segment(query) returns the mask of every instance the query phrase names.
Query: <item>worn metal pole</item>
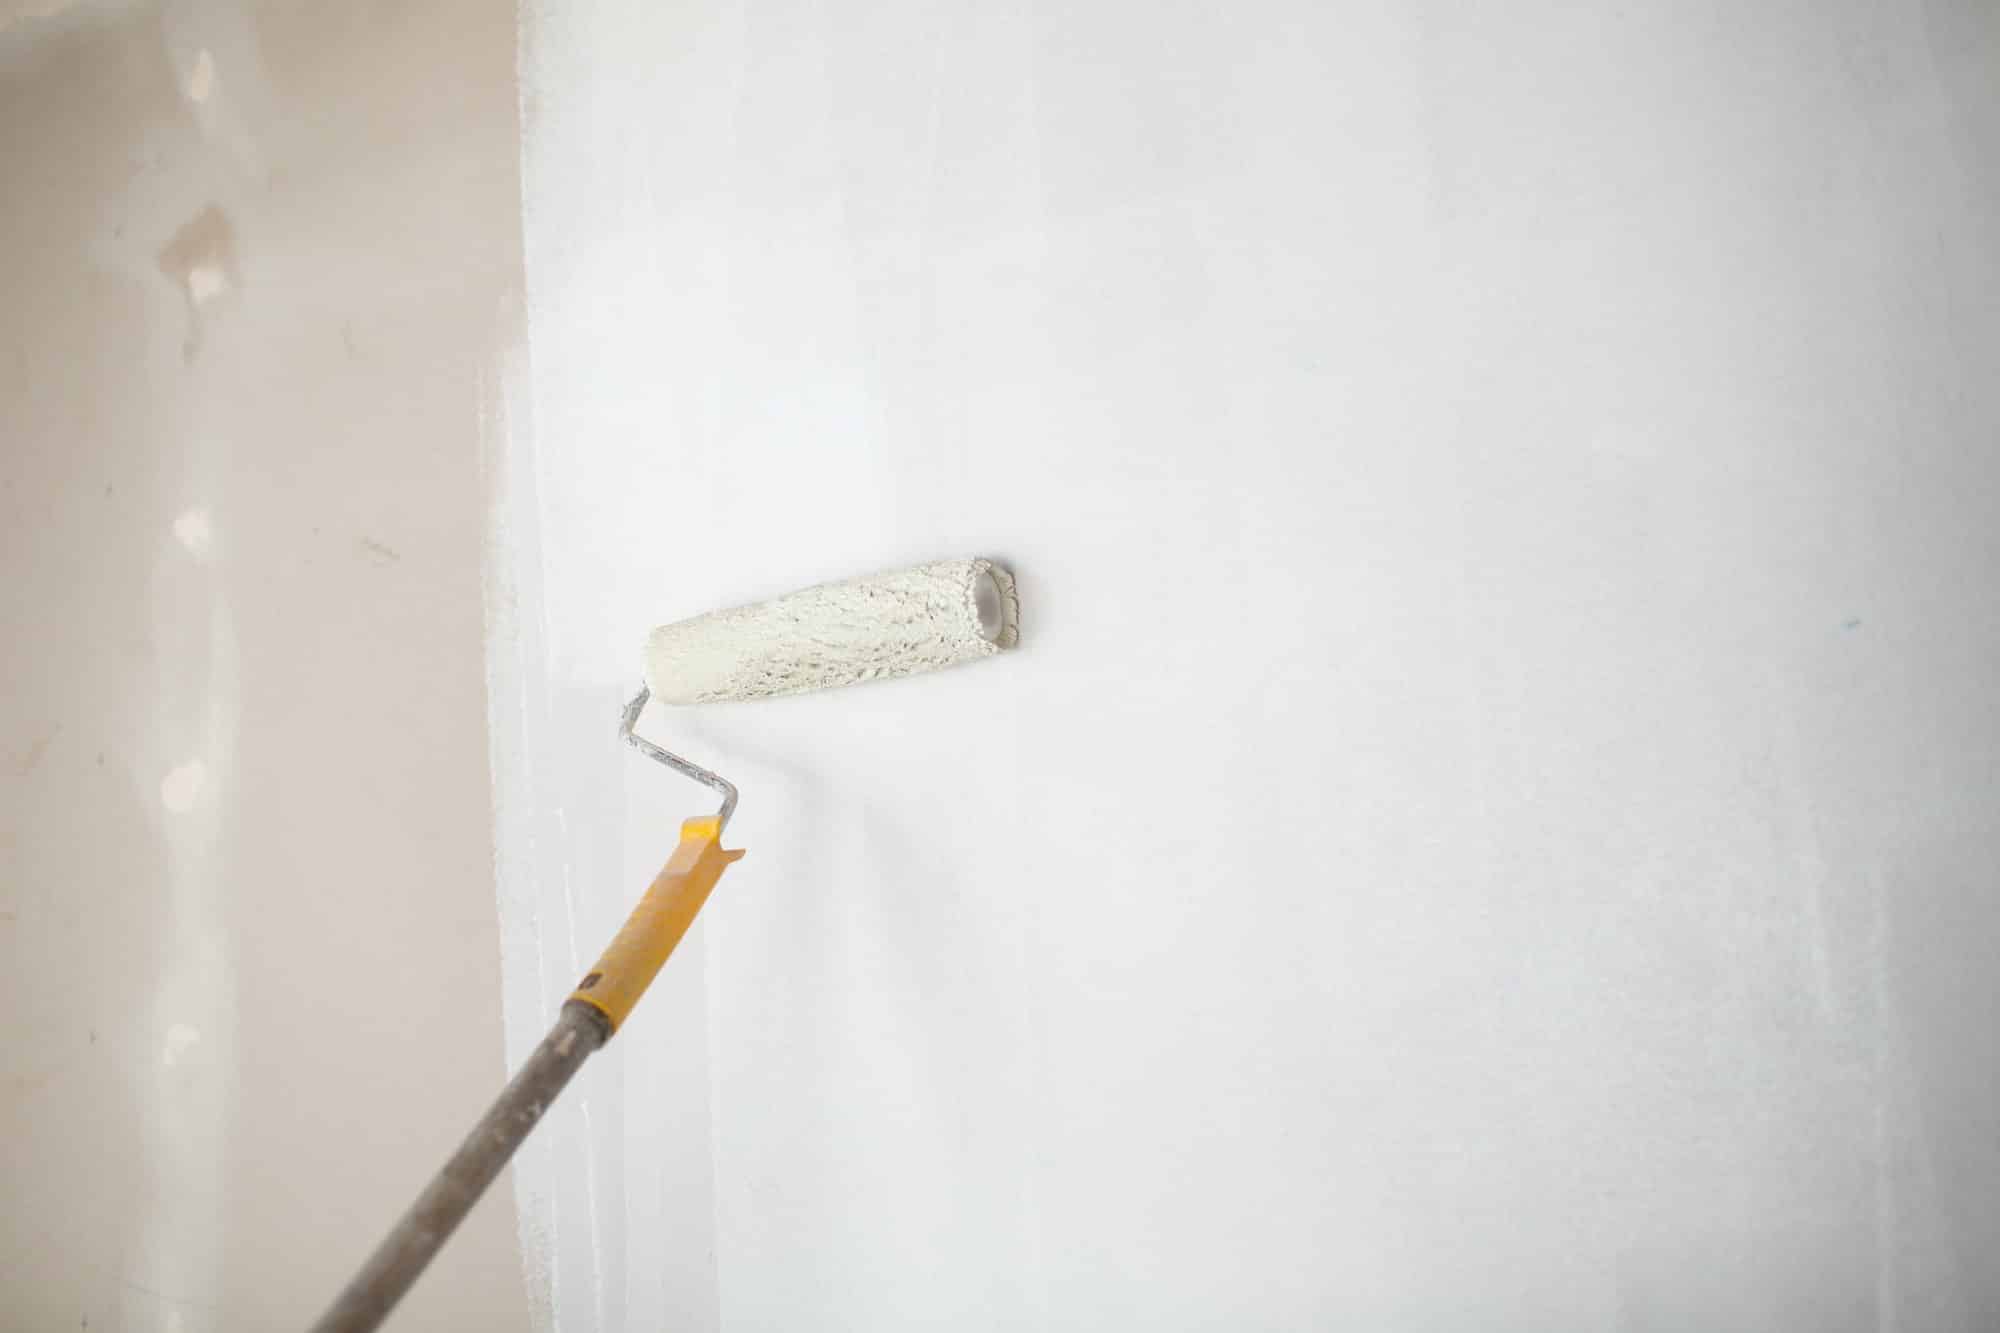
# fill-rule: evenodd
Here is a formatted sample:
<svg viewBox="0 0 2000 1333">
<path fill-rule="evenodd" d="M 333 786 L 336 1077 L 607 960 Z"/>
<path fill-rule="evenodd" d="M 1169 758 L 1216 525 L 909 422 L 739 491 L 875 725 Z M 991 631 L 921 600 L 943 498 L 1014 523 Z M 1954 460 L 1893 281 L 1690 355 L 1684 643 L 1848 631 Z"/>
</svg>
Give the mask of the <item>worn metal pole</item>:
<svg viewBox="0 0 2000 1333">
<path fill-rule="evenodd" d="M 572 999 L 564 1004 L 550 1033 L 528 1058 L 485 1115 L 314 1327 L 314 1333 L 365 1333 L 376 1330 L 488 1187 L 585 1060 L 608 1040 L 612 1028 L 605 1015 L 589 1005 Z"/>
</svg>

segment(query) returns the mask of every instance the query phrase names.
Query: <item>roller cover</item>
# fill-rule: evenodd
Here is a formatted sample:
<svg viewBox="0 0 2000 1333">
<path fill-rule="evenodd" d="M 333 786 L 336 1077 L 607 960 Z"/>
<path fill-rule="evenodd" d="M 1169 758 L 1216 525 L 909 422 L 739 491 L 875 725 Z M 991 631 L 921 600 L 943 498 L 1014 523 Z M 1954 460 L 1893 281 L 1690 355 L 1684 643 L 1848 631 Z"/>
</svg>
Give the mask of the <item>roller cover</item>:
<svg viewBox="0 0 2000 1333">
<path fill-rule="evenodd" d="M 665 703 L 683 705 L 775 696 L 912 674 L 991 655 L 1014 647 L 1018 640 L 1018 603 L 1012 575 L 983 558 L 944 561 L 813 587 L 769 601 L 711 613 L 653 630 L 646 647 L 645 678 L 652 695 Z"/>
</svg>

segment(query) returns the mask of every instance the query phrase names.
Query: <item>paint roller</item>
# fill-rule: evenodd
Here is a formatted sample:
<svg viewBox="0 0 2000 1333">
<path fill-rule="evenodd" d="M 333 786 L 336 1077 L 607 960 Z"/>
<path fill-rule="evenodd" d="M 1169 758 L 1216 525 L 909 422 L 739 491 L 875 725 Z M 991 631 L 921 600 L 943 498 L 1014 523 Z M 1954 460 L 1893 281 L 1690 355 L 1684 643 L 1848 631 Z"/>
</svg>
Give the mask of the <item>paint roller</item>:
<svg viewBox="0 0 2000 1333">
<path fill-rule="evenodd" d="M 645 649 L 644 685 L 623 710 L 619 735 L 642 753 L 713 790 L 720 797 L 716 813 L 685 820 L 676 849 L 608 947 L 565 1001 L 552 1028 L 455 1152 L 314 1327 L 320 1333 L 356 1333 L 377 1328 L 484 1192 L 587 1057 L 610 1040 L 685 934 L 727 865 L 745 853 L 721 848 L 720 840 L 738 800 L 730 782 L 636 734 L 635 727 L 649 697 L 677 706 L 772 697 L 915 674 L 998 654 L 1018 643 L 1019 604 L 1012 574 L 986 559 L 944 561 L 810 588 L 766 602 L 706 614 L 652 631 Z"/>
</svg>

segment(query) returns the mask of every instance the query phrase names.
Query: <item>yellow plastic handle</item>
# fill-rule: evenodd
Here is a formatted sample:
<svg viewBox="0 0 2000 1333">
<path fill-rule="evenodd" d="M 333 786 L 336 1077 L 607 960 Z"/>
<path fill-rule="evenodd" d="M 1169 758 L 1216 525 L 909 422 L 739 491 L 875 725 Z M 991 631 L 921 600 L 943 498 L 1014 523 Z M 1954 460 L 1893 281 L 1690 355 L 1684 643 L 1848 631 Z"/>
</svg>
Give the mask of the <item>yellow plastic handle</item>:
<svg viewBox="0 0 2000 1333">
<path fill-rule="evenodd" d="M 685 820 L 678 847 L 600 958 L 569 998 L 599 1010 L 617 1031 L 687 931 L 726 866 L 744 855 L 744 851 L 720 848 L 720 823 L 716 815 Z"/>
</svg>

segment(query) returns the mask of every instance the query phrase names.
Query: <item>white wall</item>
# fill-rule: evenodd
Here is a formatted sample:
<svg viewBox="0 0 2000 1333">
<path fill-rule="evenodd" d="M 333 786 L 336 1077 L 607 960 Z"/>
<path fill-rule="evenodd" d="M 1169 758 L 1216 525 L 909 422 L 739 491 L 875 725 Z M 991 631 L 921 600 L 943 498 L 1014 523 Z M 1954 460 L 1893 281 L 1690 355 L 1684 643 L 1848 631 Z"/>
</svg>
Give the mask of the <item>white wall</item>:
<svg viewBox="0 0 2000 1333">
<path fill-rule="evenodd" d="M 1022 577 L 1026 648 L 1012 660 L 899 684 L 647 721 L 648 729 L 740 782 L 742 862 L 652 998 L 522 1164 L 522 1223 L 561 1329 L 1015 1327 L 1966 1329 L 2000 1321 L 1995 1012 L 1993 599 L 2000 120 L 1994 20 L 1975 5 L 1397 4 L 640 3 L 530 7 L 524 30 L 524 191 L 530 318 L 495 549 L 501 615 L 492 647 L 510 1038 L 518 1056 L 704 798 L 617 747 L 612 728 L 648 625 L 824 579 L 947 554 L 1001 556 Z"/>
</svg>

